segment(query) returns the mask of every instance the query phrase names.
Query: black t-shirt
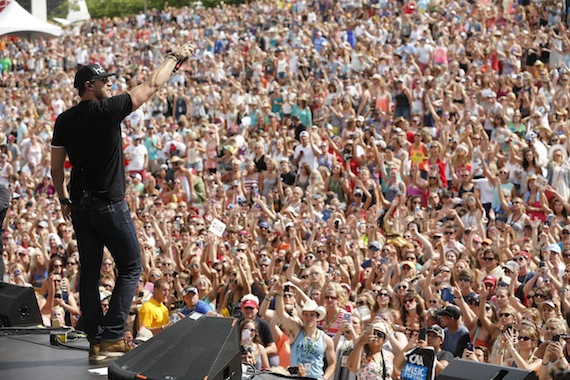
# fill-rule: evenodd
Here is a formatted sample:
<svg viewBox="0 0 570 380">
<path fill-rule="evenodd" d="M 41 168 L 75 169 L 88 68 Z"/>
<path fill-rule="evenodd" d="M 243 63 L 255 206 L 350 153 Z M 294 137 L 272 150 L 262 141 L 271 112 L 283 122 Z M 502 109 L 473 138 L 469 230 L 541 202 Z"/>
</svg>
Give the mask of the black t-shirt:
<svg viewBox="0 0 570 380">
<path fill-rule="evenodd" d="M 295 183 L 296 177 L 295 173 L 291 171 L 290 172 L 283 174 L 280 175 L 282 182 L 289 186 L 293 185 Z"/>
<path fill-rule="evenodd" d="M 78 202 L 81 197 L 83 190 L 91 190 L 94 197 L 105 200 L 119 201 L 124 197 L 126 187 L 120 123 L 128 115 L 132 112 L 132 102 L 129 94 L 123 94 L 99 101 L 83 101 L 61 114 L 56 120 L 52 143 L 52 147 L 65 147 L 71 164 L 73 166 L 70 184 L 70 194 L 73 201 Z"/>
<path fill-rule="evenodd" d="M 259 333 L 259 338 L 261 342 L 264 347 L 267 347 L 269 344 L 274 343 L 274 340 L 271 333 L 269 323 L 262 319 L 258 316 L 255 317 L 255 322 L 257 326 L 257 329 Z M 239 318 L 240 323 L 244 320 L 243 315 Z"/>
<path fill-rule="evenodd" d="M 262 343 L 265 347 L 274 342 L 274 340 L 271 334 L 269 323 L 262 319 L 257 316 L 256 317 L 255 322 L 256 322 L 259 333 L 259 337 Z"/>
</svg>

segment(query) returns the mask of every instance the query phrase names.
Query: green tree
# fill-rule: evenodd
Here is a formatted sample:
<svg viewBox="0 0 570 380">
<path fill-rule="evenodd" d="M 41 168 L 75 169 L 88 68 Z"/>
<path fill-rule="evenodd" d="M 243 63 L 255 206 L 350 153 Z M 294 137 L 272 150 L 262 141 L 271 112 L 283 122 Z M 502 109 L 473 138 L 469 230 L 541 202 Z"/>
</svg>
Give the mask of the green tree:
<svg viewBox="0 0 570 380">
<path fill-rule="evenodd" d="M 86 0 L 87 5 L 92 18 L 96 19 L 104 17 L 123 17 L 137 13 L 144 10 L 144 6 L 145 0 Z M 190 5 L 197 2 L 196 0 L 171 0 L 167 1 L 163 0 L 146 0 L 147 4 L 147 9 L 163 9 L 166 3 L 177 8 Z M 202 4 L 206 7 L 216 7 L 222 0 L 202 0 Z M 226 4 L 234 4 L 241 3 L 244 1 L 236 0 L 226 0 Z"/>
</svg>

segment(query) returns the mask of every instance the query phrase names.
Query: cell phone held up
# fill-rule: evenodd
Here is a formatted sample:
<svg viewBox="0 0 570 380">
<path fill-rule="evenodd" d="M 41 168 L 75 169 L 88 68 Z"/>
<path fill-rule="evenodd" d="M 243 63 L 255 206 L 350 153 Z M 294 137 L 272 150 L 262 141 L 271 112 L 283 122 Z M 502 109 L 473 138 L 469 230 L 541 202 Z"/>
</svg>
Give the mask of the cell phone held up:
<svg viewBox="0 0 570 380">
<path fill-rule="evenodd" d="M 426 337 L 427 333 L 426 328 L 421 328 L 419 332 L 419 335 L 418 340 L 421 340 L 426 341 Z"/>
</svg>

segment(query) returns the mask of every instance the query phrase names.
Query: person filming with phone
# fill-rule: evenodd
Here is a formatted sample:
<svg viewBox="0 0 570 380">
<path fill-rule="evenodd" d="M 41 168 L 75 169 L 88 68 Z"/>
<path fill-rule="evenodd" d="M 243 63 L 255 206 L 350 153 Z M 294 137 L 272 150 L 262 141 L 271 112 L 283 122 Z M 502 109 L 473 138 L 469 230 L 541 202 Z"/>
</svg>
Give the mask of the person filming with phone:
<svg viewBox="0 0 570 380">
<path fill-rule="evenodd" d="M 391 380 L 394 366 L 394 354 L 381 348 L 385 342 L 391 330 L 384 321 L 377 319 L 371 324 L 367 324 L 365 331 L 358 340 L 353 350 L 348 357 L 347 368 L 352 372 L 356 372 L 358 380 L 374 380 L 378 379 Z"/>
</svg>

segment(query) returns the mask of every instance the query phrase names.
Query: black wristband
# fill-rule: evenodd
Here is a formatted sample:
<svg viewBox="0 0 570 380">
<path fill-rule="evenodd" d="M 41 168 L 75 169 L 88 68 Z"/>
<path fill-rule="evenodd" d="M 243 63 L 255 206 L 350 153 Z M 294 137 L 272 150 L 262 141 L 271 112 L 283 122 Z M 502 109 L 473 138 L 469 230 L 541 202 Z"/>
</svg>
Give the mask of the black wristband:
<svg viewBox="0 0 570 380">
<path fill-rule="evenodd" d="M 178 62 L 179 61 L 181 60 L 179 56 L 175 51 L 172 51 L 168 53 L 167 56 L 171 56 L 175 58 Z"/>
<path fill-rule="evenodd" d="M 71 206 L 72 204 L 72 202 L 70 198 L 59 198 L 59 201 L 61 205 L 66 205 Z"/>
</svg>

